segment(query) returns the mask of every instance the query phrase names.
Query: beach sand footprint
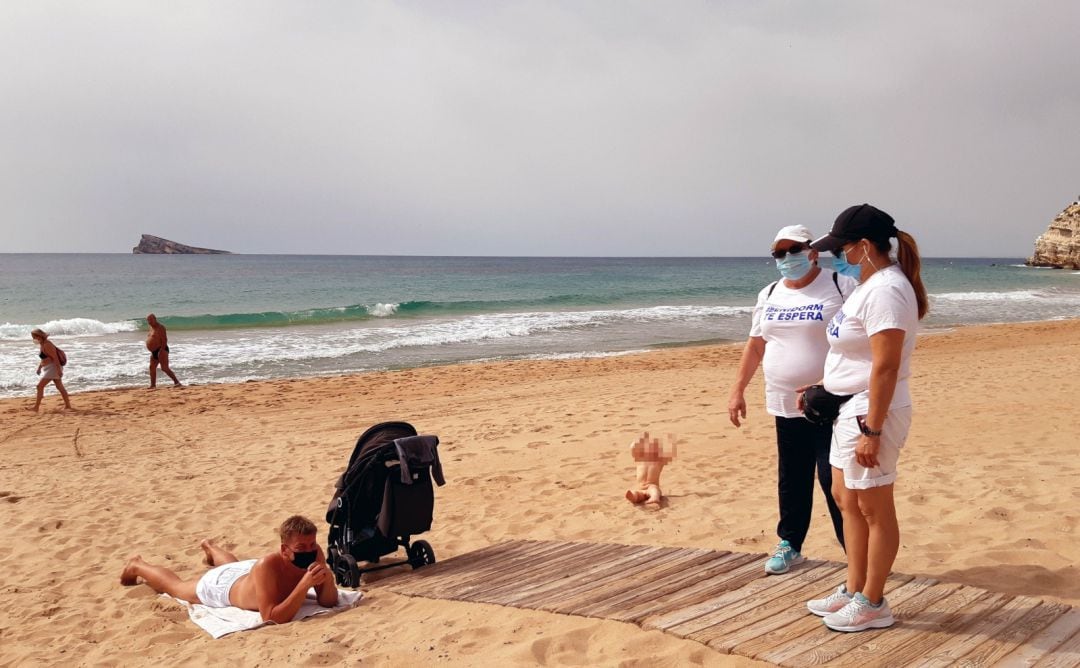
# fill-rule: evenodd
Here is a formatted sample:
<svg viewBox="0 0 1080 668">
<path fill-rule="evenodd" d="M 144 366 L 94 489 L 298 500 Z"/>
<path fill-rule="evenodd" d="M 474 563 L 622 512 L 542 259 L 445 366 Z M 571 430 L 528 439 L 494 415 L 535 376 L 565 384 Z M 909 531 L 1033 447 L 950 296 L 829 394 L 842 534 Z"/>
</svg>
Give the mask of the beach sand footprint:
<svg viewBox="0 0 1080 668">
<path fill-rule="evenodd" d="M 341 665 L 346 659 L 348 655 L 347 650 L 324 650 L 315 653 L 309 656 L 299 665 L 308 666 L 322 666 Z"/>
<path fill-rule="evenodd" d="M 555 636 L 550 636 L 534 641 L 531 646 L 531 654 L 539 665 L 556 665 L 563 663 L 562 658 L 569 656 L 579 656 L 588 652 L 589 640 L 593 635 L 593 628 L 575 630 Z"/>
</svg>

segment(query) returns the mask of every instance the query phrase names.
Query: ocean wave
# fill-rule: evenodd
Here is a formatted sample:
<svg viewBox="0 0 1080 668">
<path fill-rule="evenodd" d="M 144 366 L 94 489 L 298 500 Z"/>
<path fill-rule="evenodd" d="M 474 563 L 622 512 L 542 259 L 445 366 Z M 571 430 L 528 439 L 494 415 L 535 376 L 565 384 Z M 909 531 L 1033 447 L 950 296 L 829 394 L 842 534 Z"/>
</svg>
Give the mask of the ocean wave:
<svg viewBox="0 0 1080 668">
<path fill-rule="evenodd" d="M 159 316 L 159 321 L 169 329 L 186 331 L 236 329 L 258 327 L 285 327 L 301 325 L 316 325 L 369 320 L 375 318 L 390 318 L 397 315 L 414 317 L 442 313 L 460 312 L 482 307 L 483 302 L 449 303 L 421 301 L 412 302 L 363 304 L 285 311 L 246 312 L 222 314 L 180 315 Z"/>
<path fill-rule="evenodd" d="M 216 360 L 222 357 L 244 360 L 244 364 L 260 363 L 299 362 L 369 355 L 404 349 L 437 349 L 460 345 L 483 344 L 542 336 L 580 336 L 605 327 L 636 328 L 695 322 L 710 322 L 714 319 L 749 315 L 752 307 L 712 306 L 661 306 L 618 310 L 484 314 L 422 322 L 404 322 L 384 327 L 360 327 L 315 333 L 284 329 L 275 332 L 214 339 L 188 347 L 188 356 L 198 363 L 219 364 Z"/>
<path fill-rule="evenodd" d="M 381 368 L 410 367 L 442 361 L 467 361 L 479 359 L 564 358 L 603 356 L 647 349 L 657 340 L 699 340 L 705 332 L 712 334 L 730 325 L 744 331 L 751 306 L 660 306 L 638 308 L 583 311 L 537 311 L 518 313 L 492 313 L 421 320 L 397 320 L 378 324 L 306 329 L 288 327 L 215 332 L 179 331 L 170 336 L 173 367 L 186 383 L 236 381 L 287 376 L 329 375 Z M 117 338 L 99 340 L 83 339 L 64 345 L 70 361 L 65 371 L 65 383 L 80 390 L 145 384 L 147 354 L 141 340 Z M 25 343 L 0 343 L 0 397 L 31 393 L 36 380 L 33 371 L 38 359 L 28 337 Z"/>
<path fill-rule="evenodd" d="M 451 320 L 388 328 L 367 328 L 334 335 L 335 339 L 344 343 L 342 354 L 378 353 L 394 349 L 433 347 L 530 337 L 535 335 L 578 332 L 610 326 L 654 325 L 666 322 L 677 323 L 750 314 L 753 307 L 714 306 L 658 306 L 642 308 L 617 310 L 484 314 Z M 307 345 L 295 352 L 305 356 L 311 354 Z"/>
<path fill-rule="evenodd" d="M 1017 290 L 1013 291 L 993 292 L 965 292 L 934 294 L 930 295 L 932 300 L 955 302 L 1027 302 L 1032 301 L 1055 302 L 1065 304 L 1077 303 L 1080 299 L 1080 294 L 1056 293 L 1044 290 Z"/>
<path fill-rule="evenodd" d="M 87 318 L 74 318 L 54 320 L 38 325 L 5 323 L 0 326 L 0 340 L 11 340 L 28 339 L 32 330 L 39 327 L 51 336 L 69 336 L 73 337 L 100 336 L 122 332 L 137 331 L 140 327 L 139 322 L 135 321 L 105 322 Z"/>
<path fill-rule="evenodd" d="M 373 316 L 367 306 L 360 305 L 319 308 L 292 311 L 274 311 L 219 314 L 207 314 L 187 316 L 174 315 L 158 316 L 159 321 L 170 330 L 210 330 L 258 327 L 281 327 L 293 325 L 305 325 L 369 319 Z"/>
<path fill-rule="evenodd" d="M 648 353 L 653 351 L 647 348 L 637 348 L 629 350 L 589 352 L 557 353 L 546 353 L 523 355 L 518 359 L 527 360 L 571 360 L 598 359 Z M 484 360 L 477 360 L 481 362 Z"/>
<path fill-rule="evenodd" d="M 505 313 L 520 314 L 543 308 L 552 308 L 557 312 L 567 312 L 574 307 L 590 306 L 596 300 L 582 295 L 568 294 L 529 299 L 493 300 L 435 301 L 420 300 L 315 308 L 291 311 L 271 311 L 243 313 L 159 316 L 159 320 L 170 330 L 210 330 L 258 327 L 281 327 L 324 324 L 369 320 L 375 318 L 416 318 L 442 316 L 462 316 Z M 684 297 L 697 290 L 690 290 L 679 296 Z"/>
<path fill-rule="evenodd" d="M 369 311 L 372 316 L 377 317 L 388 317 L 394 315 L 397 311 L 400 305 L 391 303 L 390 304 L 376 303 Z"/>
</svg>

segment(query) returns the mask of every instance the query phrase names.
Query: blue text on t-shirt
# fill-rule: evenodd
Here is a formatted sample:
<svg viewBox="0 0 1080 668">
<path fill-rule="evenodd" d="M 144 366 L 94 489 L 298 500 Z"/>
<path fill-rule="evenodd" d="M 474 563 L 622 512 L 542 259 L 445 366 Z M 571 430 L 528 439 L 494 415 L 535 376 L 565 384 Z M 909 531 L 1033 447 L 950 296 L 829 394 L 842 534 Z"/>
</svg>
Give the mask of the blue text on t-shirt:
<svg viewBox="0 0 1080 668">
<path fill-rule="evenodd" d="M 809 320 L 823 321 L 823 315 L 822 313 L 824 305 L 819 303 L 785 308 L 770 306 L 766 306 L 762 316 L 763 320 L 774 321 Z"/>
</svg>

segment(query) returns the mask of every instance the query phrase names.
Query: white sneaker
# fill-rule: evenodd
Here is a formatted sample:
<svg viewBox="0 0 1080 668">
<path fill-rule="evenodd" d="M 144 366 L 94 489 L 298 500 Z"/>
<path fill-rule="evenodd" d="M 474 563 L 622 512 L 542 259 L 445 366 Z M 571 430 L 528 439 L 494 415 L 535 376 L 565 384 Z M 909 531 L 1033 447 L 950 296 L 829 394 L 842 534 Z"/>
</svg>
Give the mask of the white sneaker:
<svg viewBox="0 0 1080 668">
<path fill-rule="evenodd" d="M 840 610 L 844 607 L 852 600 L 852 595 L 846 591 L 846 585 L 841 584 L 836 591 L 824 598 L 811 600 L 806 603 L 806 607 L 812 614 L 823 617 L 836 612 Z"/>
<path fill-rule="evenodd" d="M 893 625 L 895 621 L 887 602 L 883 599 L 879 606 L 873 606 L 866 597 L 860 593 L 856 593 L 848 604 L 838 611 L 823 617 L 824 624 L 833 630 L 847 632 L 857 632 L 872 628 L 885 628 Z"/>
</svg>

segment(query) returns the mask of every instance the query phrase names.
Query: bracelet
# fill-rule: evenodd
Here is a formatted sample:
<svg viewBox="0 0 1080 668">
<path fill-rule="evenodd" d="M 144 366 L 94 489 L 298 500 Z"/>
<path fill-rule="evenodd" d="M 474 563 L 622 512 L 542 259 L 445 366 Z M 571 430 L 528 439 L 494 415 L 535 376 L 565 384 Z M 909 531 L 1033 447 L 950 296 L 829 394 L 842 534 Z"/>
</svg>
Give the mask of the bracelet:
<svg viewBox="0 0 1080 668">
<path fill-rule="evenodd" d="M 881 436 L 882 432 L 881 430 L 873 430 L 868 427 L 864 422 L 860 421 L 859 426 L 861 433 L 866 436 L 877 437 Z"/>
</svg>

